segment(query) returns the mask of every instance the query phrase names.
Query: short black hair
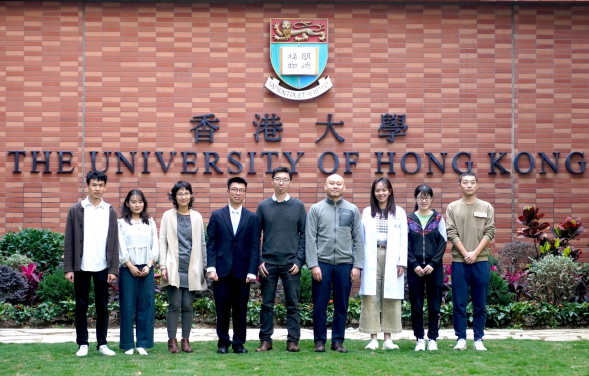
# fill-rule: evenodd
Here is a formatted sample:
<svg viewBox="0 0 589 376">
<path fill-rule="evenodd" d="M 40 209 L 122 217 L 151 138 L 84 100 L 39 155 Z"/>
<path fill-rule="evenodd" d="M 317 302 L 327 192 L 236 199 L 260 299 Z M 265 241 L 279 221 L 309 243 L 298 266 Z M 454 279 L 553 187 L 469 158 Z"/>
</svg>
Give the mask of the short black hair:
<svg viewBox="0 0 589 376">
<path fill-rule="evenodd" d="M 247 190 L 247 182 L 244 178 L 238 177 L 233 177 L 227 180 L 227 189 L 230 189 L 232 183 L 244 184 Z"/>
<path fill-rule="evenodd" d="M 289 175 L 289 179 L 293 180 L 292 179 L 292 173 L 290 169 L 286 167 L 282 166 L 281 166 L 274 169 L 273 168 L 272 175 L 272 179 L 274 178 L 277 173 L 288 173 Z"/>
<path fill-rule="evenodd" d="M 98 181 L 104 181 L 105 185 L 107 182 L 107 176 L 104 172 L 100 171 L 93 170 L 89 172 L 88 173 L 86 177 L 86 182 L 89 186 L 90 180 L 94 179 Z"/>
<path fill-rule="evenodd" d="M 417 187 L 414 192 L 414 197 L 417 198 L 420 194 L 423 196 L 430 196 L 433 200 L 434 195 L 433 190 L 429 185 L 422 184 Z M 415 205 L 414 211 L 417 211 L 419 207 L 417 203 Z"/>
<path fill-rule="evenodd" d="M 462 173 L 459 178 L 459 184 L 460 184 L 463 178 L 468 176 L 472 176 L 474 177 L 476 182 L 478 183 L 478 179 L 475 173 L 471 172 L 465 172 L 467 173 Z"/>
<path fill-rule="evenodd" d="M 172 201 L 175 208 L 178 209 L 178 203 L 176 197 L 177 192 L 181 189 L 184 188 L 189 191 L 192 196 L 193 192 L 191 184 L 185 181 L 178 181 L 174 186 L 171 191 L 168 195 L 169 200 Z M 191 196 L 188 206 L 189 209 L 192 208 L 193 203 L 195 198 Z"/>
</svg>

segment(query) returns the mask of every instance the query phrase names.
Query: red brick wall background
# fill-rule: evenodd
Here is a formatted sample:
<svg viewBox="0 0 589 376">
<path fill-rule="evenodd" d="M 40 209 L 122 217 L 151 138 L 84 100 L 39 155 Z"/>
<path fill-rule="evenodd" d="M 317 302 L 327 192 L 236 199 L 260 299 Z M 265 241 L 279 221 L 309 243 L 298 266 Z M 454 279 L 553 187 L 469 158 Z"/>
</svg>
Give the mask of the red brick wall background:
<svg viewBox="0 0 589 376">
<path fill-rule="evenodd" d="M 414 187 L 425 182 L 435 189 L 434 207 L 443 211 L 450 202 L 459 198 L 458 175 L 451 168 L 452 157 L 459 151 L 472 152 L 473 170 L 479 174 L 480 197 L 496 207 L 497 234 L 494 247 L 513 240 L 514 219 L 525 205 L 539 205 L 549 222 L 562 222 L 568 214 L 589 221 L 589 172 L 576 175 L 567 172 L 563 161 L 572 150 L 586 153 L 580 160 L 589 160 L 589 6 L 579 5 L 482 3 L 478 4 L 239 4 L 169 4 L 0 2 L 0 184 L 0 234 L 23 227 L 40 227 L 63 231 L 67 208 L 82 197 L 82 174 L 91 168 L 89 151 L 99 151 L 98 169 L 106 167 L 102 151 L 137 152 L 133 174 L 124 165 L 118 175 L 116 157 L 111 155 L 106 200 L 118 208 L 129 189 L 139 187 L 146 193 L 152 214 L 158 223 L 164 211 L 172 207 L 165 196 L 176 180 L 189 180 L 196 191 L 196 208 L 207 220 L 211 211 L 226 204 L 227 155 L 231 151 L 242 152 L 243 175 L 249 182 L 246 206 L 251 210 L 273 192 L 262 151 L 304 151 L 291 192 L 309 206 L 324 197 L 323 182 L 326 176 L 318 170 L 317 160 L 324 151 L 335 151 L 340 159 L 339 174 L 345 171 L 344 150 L 361 153 L 347 180 L 346 198 L 362 208 L 368 205 L 370 184 L 377 176 L 375 152 L 396 151 L 393 181 L 397 204 L 412 211 Z M 329 59 L 324 74 L 331 77 L 335 87 L 319 98 L 301 103 L 279 98 L 262 87 L 269 76 L 276 77 L 269 60 L 269 18 L 327 18 L 329 22 Z M 253 140 L 255 113 L 280 115 L 284 126 L 280 144 Z M 407 114 L 408 134 L 390 143 L 376 135 L 383 113 Z M 214 143 L 194 143 L 190 117 L 212 113 L 220 120 Z M 518 174 L 510 164 L 514 155 L 525 150 L 535 157 L 536 167 L 530 174 Z M 346 124 L 336 130 L 346 141 L 339 144 L 331 134 L 316 145 L 325 128 L 314 123 L 326 121 L 328 113 Z M 32 173 L 32 150 L 51 151 L 51 173 Z M 401 156 L 411 150 L 422 157 L 421 171 L 407 175 L 400 169 Z M 553 158 L 553 151 L 560 152 L 559 173 L 540 174 L 539 151 Z M 74 151 L 73 174 L 57 174 L 57 151 Z M 501 162 L 512 174 L 489 175 L 489 152 L 508 152 Z M 218 152 L 222 174 L 204 174 L 204 151 Z M 198 151 L 196 175 L 182 174 L 182 151 Z M 435 168 L 429 176 L 426 151 L 441 159 L 440 152 L 448 152 L 445 175 Z M 163 151 L 167 163 L 170 151 L 178 152 L 167 174 L 163 173 L 154 152 Z M 9 150 L 27 150 L 26 158 L 21 157 L 21 173 L 13 173 L 15 156 L 8 156 Z M 150 174 L 143 174 L 142 151 L 149 151 Z M 255 152 L 256 174 L 247 174 L 250 162 L 247 152 Z M 282 153 L 272 166 L 289 163 Z M 587 234 L 575 245 L 587 249 Z M 523 157 L 521 169 L 528 169 Z M 333 166 L 326 157 L 326 168 Z"/>
</svg>

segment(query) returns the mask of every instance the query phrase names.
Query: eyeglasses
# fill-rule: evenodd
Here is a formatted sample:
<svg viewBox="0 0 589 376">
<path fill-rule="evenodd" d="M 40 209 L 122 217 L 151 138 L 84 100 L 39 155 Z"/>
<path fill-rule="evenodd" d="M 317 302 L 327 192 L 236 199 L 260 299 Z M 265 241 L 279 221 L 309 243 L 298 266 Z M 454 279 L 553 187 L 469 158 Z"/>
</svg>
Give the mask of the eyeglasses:
<svg viewBox="0 0 589 376">
<path fill-rule="evenodd" d="M 285 184 L 290 182 L 292 180 L 288 178 L 273 178 L 274 182 L 278 183 L 282 182 L 285 183 Z"/>
<path fill-rule="evenodd" d="M 244 189 L 231 188 L 230 191 L 233 193 L 238 193 L 242 194 L 246 193 L 246 190 Z"/>
<path fill-rule="evenodd" d="M 176 196 L 181 198 L 184 197 L 188 197 L 192 195 L 192 194 L 188 192 L 189 193 L 177 193 Z"/>
<path fill-rule="evenodd" d="M 432 199 L 432 197 L 430 196 L 418 196 L 416 199 L 419 201 L 431 201 Z"/>
</svg>

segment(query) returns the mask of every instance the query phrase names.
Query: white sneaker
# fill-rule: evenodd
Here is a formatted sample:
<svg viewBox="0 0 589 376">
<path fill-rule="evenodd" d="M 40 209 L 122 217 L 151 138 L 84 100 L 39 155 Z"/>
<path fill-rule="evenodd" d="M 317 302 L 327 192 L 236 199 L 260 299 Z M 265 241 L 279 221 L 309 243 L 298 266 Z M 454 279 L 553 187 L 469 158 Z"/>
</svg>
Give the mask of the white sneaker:
<svg viewBox="0 0 589 376">
<path fill-rule="evenodd" d="M 137 353 L 141 355 L 148 355 L 148 353 L 144 348 L 138 347 L 137 346 L 136 351 Z"/>
<path fill-rule="evenodd" d="M 377 350 L 379 346 L 378 340 L 374 339 L 371 339 L 371 340 L 367 346 L 364 348 L 367 350 Z"/>
<path fill-rule="evenodd" d="M 457 343 L 454 348 L 454 350 L 466 350 L 466 340 L 464 339 L 459 339 L 458 338 Z"/>
<path fill-rule="evenodd" d="M 438 350 L 437 343 L 435 340 L 429 340 L 428 343 L 428 350 L 431 351 L 436 351 Z"/>
<path fill-rule="evenodd" d="M 133 355 L 134 351 L 134 349 L 128 349 L 130 350 L 126 350 L 124 353 L 127 355 Z"/>
<path fill-rule="evenodd" d="M 398 348 L 400 347 L 393 343 L 391 339 L 387 339 L 383 344 L 382 349 L 385 350 L 389 350 L 400 349 Z"/>
<path fill-rule="evenodd" d="M 88 345 L 81 345 L 76 353 L 76 356 L 81 357 L 83 357 L 87 355 L 88 353 Z"/>
<path fill-rule="evenodd" d="M 415 351 L 425 351 L 425 340 L 423 339 L 417 339 L 415 349 Z"/>
<path fill-rule="evenodd" d="M 106 355 L 109 356 L 114 356 L 116 353 L 112 350 L 107 347 L 107 345 L 101 345 L 98 350 L 100 354 Z"/>
<path fill-rule="evenodd" d="M 474 346 L 475 350 L 482 351 L 487 351 L 483 343 L 483 341 L 482 339 L 474 342 Z"/>
</svg>

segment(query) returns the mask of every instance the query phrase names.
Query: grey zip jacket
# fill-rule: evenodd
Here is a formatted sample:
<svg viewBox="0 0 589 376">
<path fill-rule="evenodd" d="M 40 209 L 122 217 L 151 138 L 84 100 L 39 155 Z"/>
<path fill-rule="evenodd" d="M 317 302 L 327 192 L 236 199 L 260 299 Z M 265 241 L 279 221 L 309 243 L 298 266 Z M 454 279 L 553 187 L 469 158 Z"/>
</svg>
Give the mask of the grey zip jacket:
<svg viewBox="0 0 589 376">
<path fill-rule="evenodd" d="M 306 221 L 306 261 L 309 268 L 317 267 L 319 262 L 335 265 L 344 264 L 353 264 L 354 268 L 362 269 L 364 264 L 364 245 L 361 219 L 361 215 L 357 207 L 342 198 L 336 202 L 327 197 L 326 199 L 315 204 L 309 210 Z"/>
</svg>

